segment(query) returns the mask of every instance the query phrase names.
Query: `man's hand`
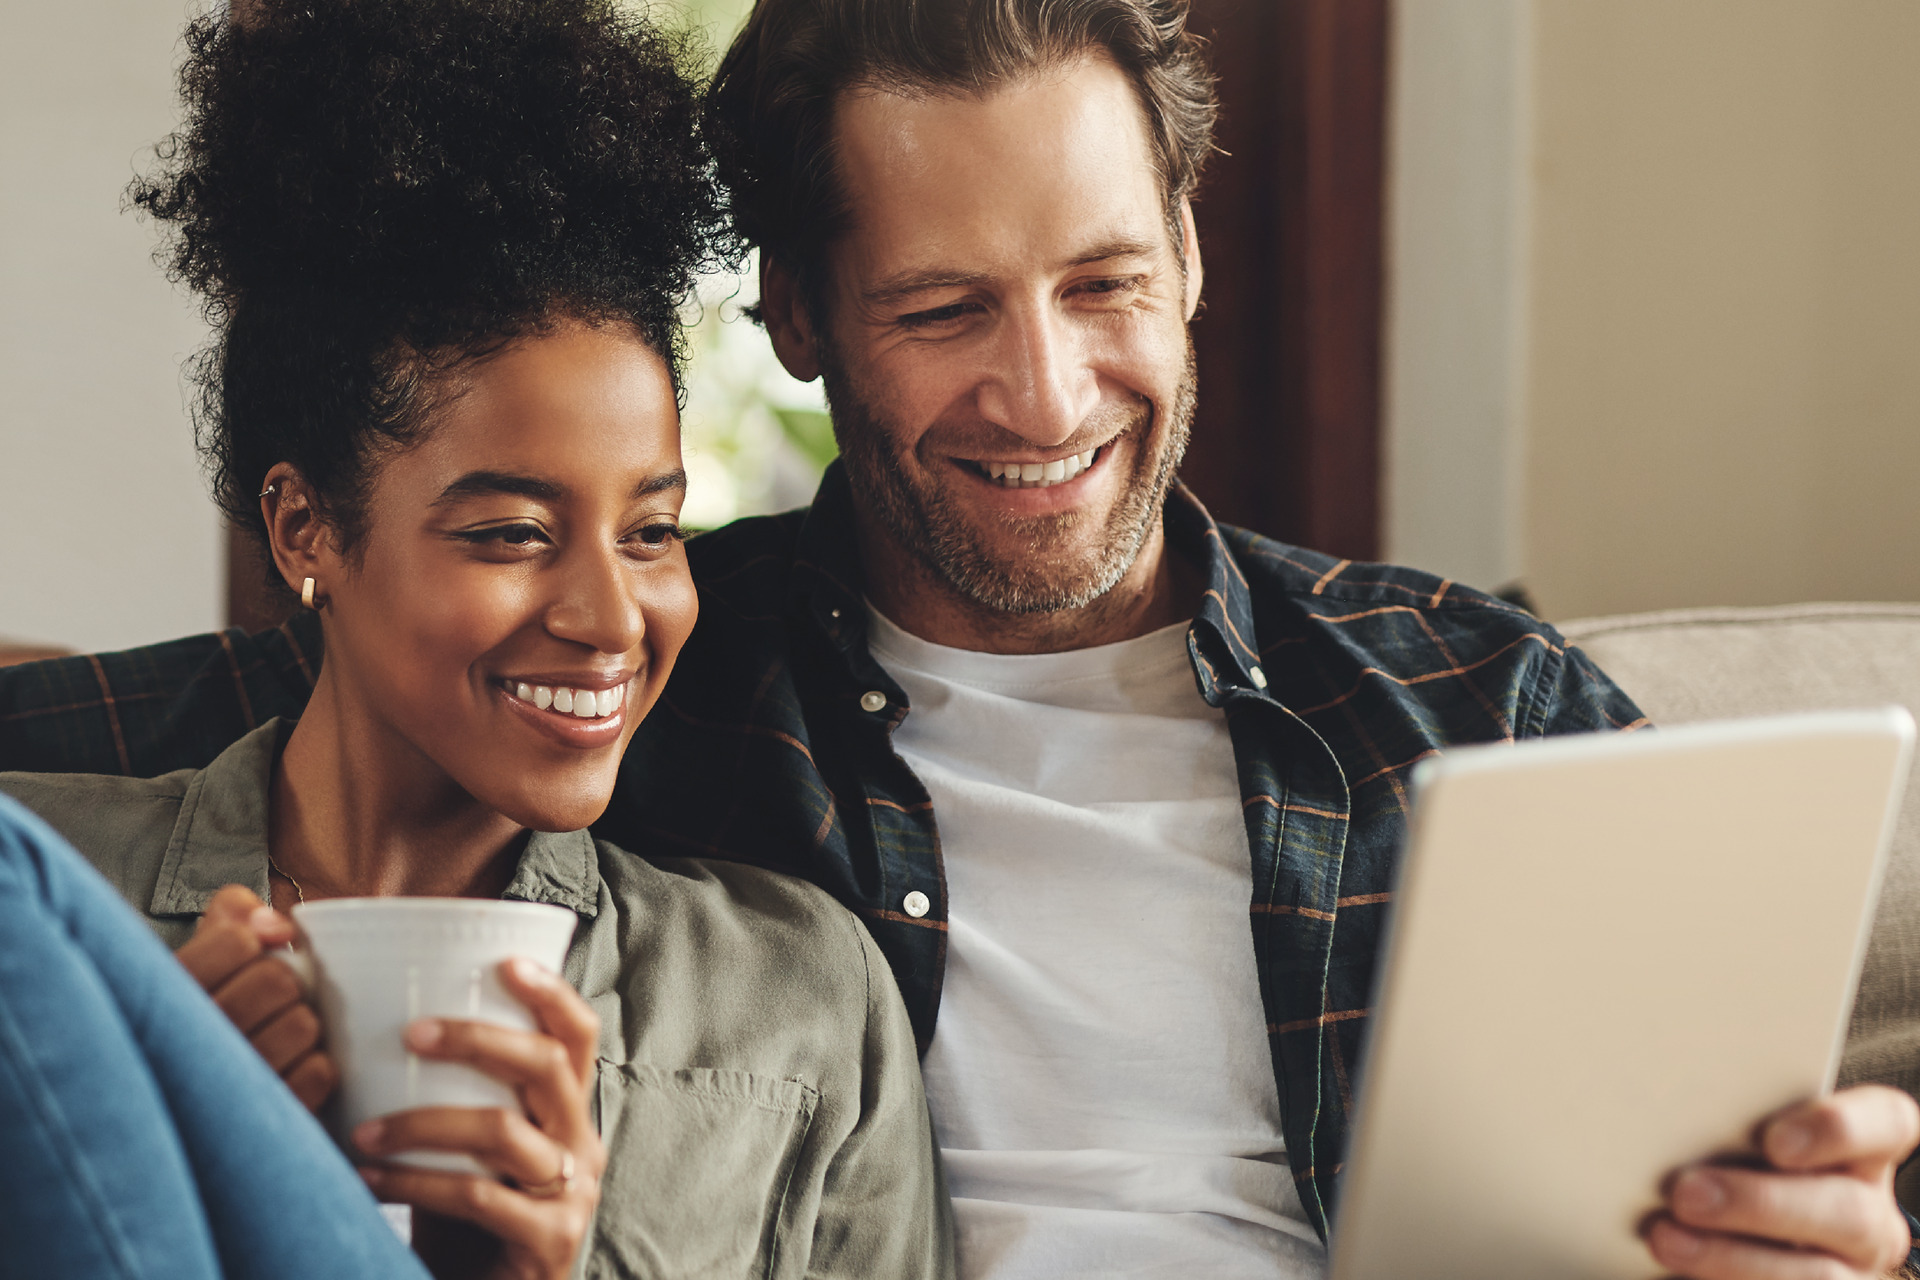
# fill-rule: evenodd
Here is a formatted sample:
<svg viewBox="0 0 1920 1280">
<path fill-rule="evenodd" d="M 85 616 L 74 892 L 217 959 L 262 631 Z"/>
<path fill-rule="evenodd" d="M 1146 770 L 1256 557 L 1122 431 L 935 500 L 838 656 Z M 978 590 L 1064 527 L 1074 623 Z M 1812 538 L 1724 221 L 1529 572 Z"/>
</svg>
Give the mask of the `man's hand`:
<svg viewBox="0 0 1920 1280">
<path fill-rule="evenodd" d="M 1787 1109 L 1763 1125 L 1760 1146 L 1769 1168 L 1753 1169 L 1706 1163 L 1682 1169 L 1668 1186 L 1665 1212 L 1652 1219 L 1646 1236 L 1658 1264 L 1692 1280 L 1866 1280 L 1895 1274 L 1910 1250 L 1909 1228 L 1892 1195 L 1893 1173 L 1920 1140 L 1920 1107 L 1904 1092 L 1870 1084 Z"/>
<path fill-rule="evenodd" d="M 317 1109 L 338 1084 L 338 1072 L 332 1060 L 318 1049 L 322 1025 L 289 966 L 265 954 L 266 950 L 289 943 L 296 933 L 291 919 L 274 911 L 244 886 L 228 885 L 214 895 L 193 936 L 176 954 L 182 964 L 310 1111 Z"/>
</svg>

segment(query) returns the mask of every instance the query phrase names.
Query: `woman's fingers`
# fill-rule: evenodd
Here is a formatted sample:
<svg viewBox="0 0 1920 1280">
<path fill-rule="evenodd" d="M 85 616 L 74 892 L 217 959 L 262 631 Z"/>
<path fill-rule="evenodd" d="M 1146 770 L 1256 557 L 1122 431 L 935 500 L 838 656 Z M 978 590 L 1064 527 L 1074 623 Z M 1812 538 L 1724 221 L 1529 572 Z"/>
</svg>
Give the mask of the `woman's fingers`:
<svg viewBox="0 0 1920 1280">
<path fill-rule="evenodd" d="M 597 1201 L 597 1193 L 584 1189 L 552 1199 L 535 1199 L 489 1178 L 396 1166 L 361 1168 L 362 1176 L 377 1196 L 385 1202 L 404 1204 L 475 1224 L 506 1242 L 510 1252 L 531 1255 L 545 1274 L 564 1275 L 585 1238 Z"/>
<path fill-rule="evenodd" d="M 303 1002 L 297 1002 L 273 1017 L 250 1034 L 250 1039 L 255 1049 L 277 1074 L 285 1075 L 290 1066 L 317 1048 L 320 1042 L 321 1026 L 318 1016 L 311 1007 Z"/>
<path fill-rule="evenodd" d="M 584 1135 L 592 1135 L 584 1082 L 576 1075 L 570 1051 L 556 1037 L 475 1021 L 427 1018 L 411 1023 L 404 1034 L 408 1049 L 437 1061 L 462 1062 L 518 1089 L 534 1121 L 564 1144 L 578 1148 Z"/>
<path fill-rule="evenodd" d="M 237 1027 L 251 1038 L 268 1023 L 296 1006 L 304 1007 L 304 993 L 297 977 L 287 965 L 268 956 L 260 955 L 212 990 L 214 1001 Z"/>
<path fill-rule="evenodd" d="M 329 1055 L 316 1051 L 310 1053 L 282 1073 L 282 1078 L 295 1096 L 309 1112 L 316 1112 L 339 1084 L 339 1070 Z"/>
<path fill-rule="evenodd" d="M 584 1088 L 594 1077 L 600 1027 L 598 1016 L 573 987 L 558 975 L 524 959 L 511 959 L 502 964 L 499 973 L 506 988 L 527 1007 L 543 1030 L 566 1048 L 576 1076 Z"/>
<path fill-rule="evenodd" d="M 393 1114 L 365 1122 L 353 1130 L 352 1140 L 361 1153 L 376 1159 L 405 1151 L 430 1150 L 468 1154 L 486 1167 L 525 1186 L 539 1186 L 556 1178 L 564 1167 L 562 1149 L 556 1141 L 516 1113 L 499 1108 L 426 1107 Z"/>
<path fill-rule="evenodd" d="M 212 991 L 262 954 L 263 949 L 290 943 L 295 933 L 291 920 L 262 903 L 259 898 L 243 886 L 229 885 L 217 892 L 197 926 L 195 935 L 175 953 L 183 965 L 204 989 Z"/>
</svg>

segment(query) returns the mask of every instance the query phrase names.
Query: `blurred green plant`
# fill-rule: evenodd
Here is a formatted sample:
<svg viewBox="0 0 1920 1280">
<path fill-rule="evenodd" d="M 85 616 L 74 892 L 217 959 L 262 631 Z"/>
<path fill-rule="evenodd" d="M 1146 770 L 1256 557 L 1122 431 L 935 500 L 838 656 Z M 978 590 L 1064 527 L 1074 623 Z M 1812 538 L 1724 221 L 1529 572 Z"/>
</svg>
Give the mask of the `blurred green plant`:
<svg viewBox="0 0 1920 1280">
<path fill-rule="evenodd" d="M 690 529 L 710 529 L 740 517 L 788 509 L 810 501 L 823 469 L 838 453 L 819 384 L 797 382 L 779 363 L 764 332 L 743 313 L 758 297 L 758 256 L 749 258 L 741 274 L 721 273 L 705 276 L 684 312 L 689 349 L 682 445 L 690 487 L 681 520 Z M 660 26 L 695 34 L 706 53 L 709 72 L 751 7 L 752 0 L 657 0 L 641 5 Z"/>
</svg>

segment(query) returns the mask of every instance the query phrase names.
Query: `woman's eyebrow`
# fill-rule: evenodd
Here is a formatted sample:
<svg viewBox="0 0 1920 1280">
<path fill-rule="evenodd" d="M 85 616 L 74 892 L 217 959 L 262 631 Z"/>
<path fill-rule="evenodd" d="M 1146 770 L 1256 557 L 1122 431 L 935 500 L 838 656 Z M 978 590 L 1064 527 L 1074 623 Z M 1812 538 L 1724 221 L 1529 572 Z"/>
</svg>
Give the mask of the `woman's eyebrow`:
<svg viewBox="0 0 1920 1280">
<path fill-rule="evenodd" d="M 672 490 L 684 490 L 687 486 L 687 478 L 684 469 L 676 469 L 641 481 L 633 490 L 632 497 L 637 499 Z"/>
<path fill-rule="evenodd" d="M 501 494 L 553 501 L 565 496 L 565 488 L 554 482 L 534 476 L 485 470 L 477 470 L 466 473 L 445 487 L 431 505 L 436 506 L 446 505 L 468 497 Z"/>
</svg>

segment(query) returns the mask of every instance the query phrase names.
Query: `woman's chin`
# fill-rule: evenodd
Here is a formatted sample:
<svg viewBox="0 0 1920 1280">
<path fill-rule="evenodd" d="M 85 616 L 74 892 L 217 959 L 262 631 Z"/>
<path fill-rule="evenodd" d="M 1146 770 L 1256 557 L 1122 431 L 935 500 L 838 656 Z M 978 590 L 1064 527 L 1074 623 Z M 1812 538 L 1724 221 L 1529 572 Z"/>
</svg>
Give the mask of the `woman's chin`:
<svg viewBox="0 0 1920 1280">
<path fill-rule="evenodd" d="M 476 793 L 478 798 L 518 825 L 535 831 L 564 832 L 586 828 L 601 817 L 610 803 L 612 776 L 603 780 L 596 777 L 587 786 L 570 779 L 539 788 L 516 787 L 509 795 Z"/>
</svg>

